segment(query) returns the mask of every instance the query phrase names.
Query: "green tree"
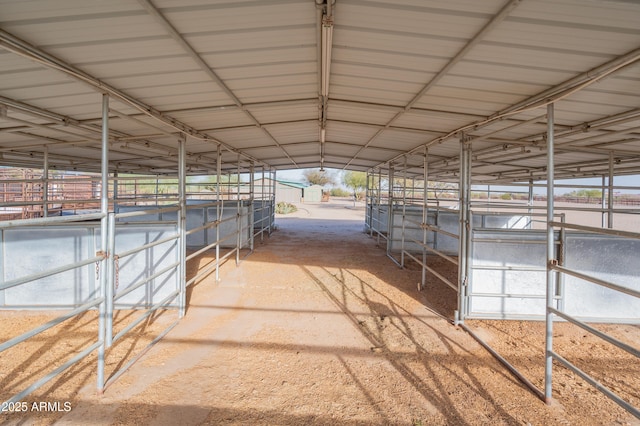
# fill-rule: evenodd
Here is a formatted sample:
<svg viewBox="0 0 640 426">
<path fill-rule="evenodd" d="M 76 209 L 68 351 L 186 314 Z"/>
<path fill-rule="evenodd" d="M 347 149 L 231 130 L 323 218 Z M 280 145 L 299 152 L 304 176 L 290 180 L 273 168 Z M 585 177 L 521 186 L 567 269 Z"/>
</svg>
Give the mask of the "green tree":
<svg viewBox="0 0 640 426">
<path fill-rule="evenodd" d="M 311 185 L 321 185 L 319 186 L 333 185 L 337 182 L 334 174 L 328 171 L 322 171 L 318 169 L 307 169 L 303 172 L 303 176 L 307 183 Z"/>
<path fill-rule="evenodd" d="M 567 196 L 574 197 L 598 198 L 602 198 L 602 192 L 601 190 L 593 189 L 582 189 L 578 190 L 575 190 L 571 192 L 568 193 Z"/>
<path fill-rule="evenodd" d="M 345 186 L 353 190 L 358 200 L 361 199 L 362 194 L 361 193 L 365 190 L 367 182 L 367 176 L 365 172 L 353 171 L 348 171 L 343 174 L 342 181 Z"/>
</svg>

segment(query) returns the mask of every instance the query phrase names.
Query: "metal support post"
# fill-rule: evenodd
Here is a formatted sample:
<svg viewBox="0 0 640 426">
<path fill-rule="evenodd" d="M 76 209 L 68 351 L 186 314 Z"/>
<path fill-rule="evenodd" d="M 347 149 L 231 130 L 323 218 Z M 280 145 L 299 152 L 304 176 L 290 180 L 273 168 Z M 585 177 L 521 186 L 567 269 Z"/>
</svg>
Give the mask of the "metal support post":
<svg viewBox="0 0 640 426">
<path fill-rule="evenodd" d="M 270 214 L 269 227 L 268 235 L 271 235 L 273 225 L 275 221 L 275 215 L 276 193 L 275 195 L 277 179 L 276 170 L 269 170 L 272 177 L 270 184 L 269 209 Z"/>
<path fill-rule="evenodd" d="M 249 211 L 249 232 L 250 248 L 250 252 L 253 252 L 254 248 L 254 239 L 255 217 L 255 206 L 254 208 L 255 199 L 254 195 L 255 191 L 255 175 L 254 177 L 255 170 L 255 166 L 253 161 L 251 161 L 250 168 L 250 186 Z"/>
<path fill-rule="evenodd" d="M 614 220 L 613 214 L 614 194 L 614 161 L 613 152 L 609 152 L 609 167 L 608 184 L 608 188 L 607 195 L 608 193 L 607 212 L 607 227 L 611 229 L 613 228 Z"/>
<path fill-rule="evenodd" d="M 391 257 L 391 251 L 393 235 L 393 203 L 394 173 L 394 166 L 390 164 L 389 167 L 389 187 L 388 206 L 387 245 L 387 255 Z"/>
<path fill-rule="evenodd" d="M 552 398 L 552 369 L 553 359 L 552 355 L 553 345 L 553 314 L 550 310 L 554 307 L 555 283 L 555 272 L 551 269 L 551 265 L 555 262 L 554 228 L 551 224 L 554 219 L 554 112 L 554 104 L 552 103 L 547 106 L 547 264 L 546 287 L 546 300 L 545 349 L 545 402 L 550 405 Z"/>
<path fill-rule="evenodd" d="M 119 187 L 118 182 L 119 177 L 118 176 L 118 172 L 114 170 L 113 177 L 113 201 L 114 211 L 117 212 L 117 204 Z"/>
<path fill-rule="evenodd" d="M 49 184 L 49 153 L 48 146 L 45 145 L 44 150 L 43 174 L 42 177 L 42 189 L 43 211 L 43 217 L 48 217 L 48 204 L 49 188 L 48 190 Z"/>
<path fill-rule="evenodd" d="M 105 346 L 107 306 L 106 299 L 107 294 L 106 290 L 107 284 L 106 275 L 108 236 L 108 220 L 107 216 L 108 210 L 108 165 L 109 131 L 108 127 L 109 109 L 109 98 L 107 94 L 103 94 L 102 99 L 102 125 L 101 158 L 101 211 L 102 215 L 101 222 L 101 234 L 100 249 L 103 259 L 100 263 L 101 268 L 100 279 L 100 293 L 102 300 L 99 306 L 98 335 L 98 339 L 101 343 L 98 348 L 97 383 L 97 390 L 100 395 L 103 392 L 105 383 L 104 373 L 105 365 Z"/>
<path fill-rule="evenodd" d="M 405 154 L 404 161 L 403 184 L 403 198 L 402 217 L 401 240 L 401 258 L 400 265 L 403 269 L 404 267 L 405 234 L 406 215 L 407 193 L 407 157 Z"/>
<path fill-rule="evenodd" d="M 242 244 L 241 234 L 242 234 L 241 208 L 240 185 L 240 153 L 237 156 L 237 198 L 237 213 L 236 217 L 237 227 L 236 250 L 236 257 L 235 261 L 237 267 L 240 262 L 240 252 Z"/>
<path fill-rule="evenodd" d="M 156 206 L 160 205 L 159 204 L 159 175 L 156 175 L 155 192 L 155 198 Z"/>
<path fill-rule="evenodd" d="M 106 269 L 106 321 L 105 325 L 106 329 L 106 334 L 105 343 L 107 348 L 111 347 L 113 340 L 113 323 L 115 288 L 115 262 L 117 261 L 115 247 L 115 230 L 116 226 L 115 215 L 114 213 L 108 213 L 108 238 L 107 247 L 108 261 Z"/>
<path fill-rule="evenodd" d="M 607 204 L 608 200 L 607 193 L 606 194 L 607 188 L 606 175 L 602 175 L 601 186 L 601 204 L 602 208 L 601 215 L 601 227 L 606 229 L 607 225 L 607 215 L 604 209 Z"/>
<path fill-rule="evenodd" d="M 530 216 L 530 222 L 532 219 L 533 210 L 534 200 L 534 192 L 533 179 L 529 179 L 528 196 L 528 205 L 530 208 L 528 209 L 528 213 Z"/>
<path fill-rule="evenodd" d="M 379 246 L 380 244 L 380 233 L 381 229 L 379 229 L 380 225 L 380 211 L 382 200 L 382 169 L 378 169 L 378 183 L 379 187 L 377 200 L 376 207 L 376 225 L 377 241 L 376 245 Z"/>
<path fill-rule="evenodd" d="M 178 216 L 179 248 L 178 252 L 179 260 L 179 280 L 178 278 L 180 296 L 179 297 L 179 318 L 185 317 L 186 309 L 186 217 L 187 213 L 186 202 L 186 136 L 181 136 L 179 140 L 179 151 L 178 160 L 179 164 L 178 177 L 179 209 Z"/>
<path fill-rule="evenodd" d="M 427 226 L 428 216 L 428 149 L 425 145 L 424 153 L 423 174 L 423 198 L 422 221 L 423 238 L 422 241 L 423 245 L 422 252 L 422 263 L 423 263 L 421 275 L 421 284 L 419 290 L 423 290 L 426 285 L 426 277 L 427 253 L 426 246 L 428 238 Z"/>
<path fill-rule="evenodd" d="M 262 244 L 264 241 L 264 233 L 265 225 L 264 227 L 265 211 L 265 168 L 263 164 L 261 167 L 262 180 L 261 178 L 261 189 L 260 193 L 261 197 L 261 205 L 260 212 L 261 210 L 260 231 L 260 240 Z"/>
<path fill-rule="evenodd" d="M 221 182 L 222 154 L 221 146 L 218 144 L 217 151 L 216 183 L 216 197 L 217 201 L 216 206 L 216 254 L 215 277 L 216 282 L 220 281 L 219 275 L 220 261 L 220 224 L 222 219 L 221 198 L 221 190 L 220 186 Z"/>
<path fill-rule="evenodd" d="M 371 175 L 370 170 L 367 170 L 366 173 L 365 199 L 365 232 L 368 226 L 369 230 L 371 228 L 370 211 L 370 206 L 371 204 L 370 199 Z"/>
<path fill-rule="evenodd" d="M 455 324 L 463 323 L 467 313 L 467 292 L 469 276 L 468 275 L 469 245 L 470 223 L 470 202 L 469 198 L 470 194 L 471 176 L 471 150 L 470 146 L 466 141 L 466 137 L 463 132 L 460 137 L 460 159 L 459 208 L 459 256 L 458 261 L 459 265 L 458 274 L 458 309 L 455 316 Z"/>
</svg>

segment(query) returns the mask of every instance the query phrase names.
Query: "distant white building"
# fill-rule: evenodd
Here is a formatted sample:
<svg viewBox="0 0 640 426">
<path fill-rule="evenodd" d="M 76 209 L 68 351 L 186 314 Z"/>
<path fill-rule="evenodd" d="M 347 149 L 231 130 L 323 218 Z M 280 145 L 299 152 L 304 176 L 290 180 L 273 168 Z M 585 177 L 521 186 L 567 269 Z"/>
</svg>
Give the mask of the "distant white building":
<svg viewBox="0 0 640 426">
<path fill-rule="evenodd" d="M 310 185 L 300 182 L 276 179 L 275 184 L 275 202 L 299 203 L 308 202 L 320 202 L 322 198 L 322 187 L 318 185 Z M 269 193 L 269 186 L 274 182 L 270 179 L 267 178 L 263 179 L 256 179 L 254 183 L 254 195 L 256 199 L 262 198 L 263 191 L 265 198 Z"/>
</svg>

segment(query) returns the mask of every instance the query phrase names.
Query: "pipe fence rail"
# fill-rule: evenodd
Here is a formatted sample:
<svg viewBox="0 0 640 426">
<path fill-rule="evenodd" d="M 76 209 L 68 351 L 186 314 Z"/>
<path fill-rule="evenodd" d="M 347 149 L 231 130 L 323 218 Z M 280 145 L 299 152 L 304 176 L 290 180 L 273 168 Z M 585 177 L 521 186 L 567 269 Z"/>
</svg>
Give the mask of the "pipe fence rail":
<svg viewBox="0 0 640 426">
<path fill-rule="evenodd" d="M 640 228 L 636 198 L 626 196 L 624 191 L 636 190 L 640 187 L 614 185 L 615 163 L 611 162 L 608 174 L 602 177 L 602 185 L 553 181 L 553 110 L 548 115 L 548 124 L 547 183 L 510 183 L 489 185 L 473 184 L 474 156 L 469 138 L 460 133 L 458 184 L 442 184 L 429 181 L 429 150 L 426 146 L 421 154 L 417 150 L 367 172 L 365 229 L 369 236 L 386 242 L 387 255 L 401 268 L 408 259 L 422 268 L 422 280 L 417 290 L 424 289 L 427 278 L 442 283 L 457 292 L 457 306 L 452 323 L 466 330 L 517 378 L 536 395 L 547 402 L 551 400 L 551 359 L 567 368 L 638 418 L 638 408 L 614 393 L 553 349 L 552 341 L 554 319 L 575 325 L 634 357 L 638 358 L 639 350 L 587 323 L 640 323 L 640 304 L 631 301 L 640 298 L 639 273 L 627 268 L 638 263 L 628 257 L 639 251 L 640 244 L 630 245 L 629 241 L 640 239 L 639 234 L 630 230 Z M 545 320 L 546 352 L 544 391 L 535 385 L 465 324 L 465 319 L 498 319 Z M 590 294 L 601 294 L 596 290 L 582 291 L 577 281 L 620 295 L 614 308 L 607 310 L 597 297 L 589 300 Z M 451 280 L 430 265 L 432 256 L 438 256 L 457 269 L 457 280 Z M 538 188 L 546 188 L 547 195 L 536 193 Z M 553 190 L 564 190 L 566 195 L 558 194 Z M 590 233 L 601 237 L 587 237 Z M 616 281 L 610 277 L 620 275 Z"/>
<path fill-rule="evenodd" d="M 114 176 L 109 179 L 110 197 L 106 199 L 107 213 L 94 213 L 88 210 L 72 215 L 22 218 L 0 221 L 0 309 L 15 309 L 72 308 L 43 324 L 0 343 L 0 353 L 7 351 L 89 311 L 97 310 L 98 331 L 96 337 L 79 352 L 60 362 L 22 388 L 13 390 L 4 403 L 15 403 L 27 397 L 97 351 L 97 390 L 100 394 L 175 326 L 186 311 L 186 288 L 215 270 L 217 281 L 221 264 L 234 257 L 239 262 L 243 251 L 252 252 L 255 237 L 262 239 L 273 231 L 275 216 L 275 186 L 263 181 L 260 195 L 254 197 L 253 172 L 250 185 L 239 183 L 227 184 L 227 189 L 235 188 L 222 196 L 221 184 L 216 192 L 187 194 L 184 187 L 164 198 L 155 197 L 150 205 L 147 198 L 128 199 L 116 192 L 123 189 L 118 180 L 145 181 L 142 177 L 131 178 Z M 38 251 L 30 249 L 16 253 L 15 241 L 25 240 L 12 235 L 26 230 L 36 230 L 33 248 L 44 245 L 37 239 L 44 235 L 61 252 L 71 251 L 73 261 L 61 261 L 16 275 L 6 276 L 12 270 L 4 263 L 27 253 L 37 255 Z M 147 346 L 130 355 L 131 359 L 116 370 L 108 371 L 110 347 L 122 341 L 156 314 L 169 311 L 177 312 L 177 318 L 155 336 Z M 74 278 L 65 281 L 74 296 L 57 303 L 35 299 L 35 303 L 25 303 L 13 306 L 18 293 L 7 293 L 16 289 L 36 285 L 47 280 L 58 282 L 57 277 L 75 273 Z M 213 265 L 202 268 L 186 281 L 186 263 L 214 249 L 216 254 Z M 140 313 L 122 325 L 114 325 L 115 313 L 124 309 Z M 73 241 L 82 241 L 80 249 L 63 250 L 56 238 L 69 238 Z M 186 253 L 187 240 L 196 237 L 202 239 L 190 254 Z M 200 215 L 201 222 L 193 221 L 188 211 Z M 95 199 L 90 202 L 98 207 L 103 201 Z M 275 177 L 275 171 L 262 171 Z M 221 197 L 212 201 L 211 194 Z M 235 180 L 240 183 L 238 170 Z"/>
<path fill-rule="evenodd" d="M 175 139 L 175 146 L 162 146 L 110 129 L 110 117 L 131 118 L 115 110 L 111 103 L 127 104 L 122 98 L 103 93 L 101 97 L 101 122 L 94 130 L 101 140 L 99 172 L 71 172 L 52 167 L 46 146 L 41 169 L 0 169 L 0 309 L 66 309 L 63 313 L 30 330 L 16 333 L 0 344 L 0 353 L 11 350 L 89 311 L 97 311 L 97 334 L 83 349 L 45 371 L 22 389 L 3 389 L 2 398 L 8 397 L 7 402 L 19 402 L 96 351 L 96 388 L 99 395 L 149 349 L 171 330 L 186 313 L 186 288 L 214 271 L 218 282 L 220 265 L 235 256 L 236 266 L 240 261 L 242 252 L 252 253 L 256 237 L 262 242 L 275 228 L 275 170 L 218 142 L 212 144 L 211 153 L 195 155 L 187 150 L 189 142 L 197 142 L 193 136 L 172 128 L 164 134 Z M 107 350 L 115 344 L 126 344 L 124 340 L 156 314 L 177 311 L 177 319 L 155 335 L 152 341 L 124 364 L 109 372 L 107 360 L 118 352 Z M 110 151 L 119 153 L 124 149 L 161 149 L 168 161 L 166 167 L 155 169 L 135 167 L 129 173 L 118 173 L 119 164 L 109 160 Z M 213 252 L 214 261 L 187 280 L 187 262 L 193 262 L 208 252 Z M 115 313 L 128 311 L 126 324 L 114 324 Z M 46 257 L 46 261 L 16 261 L 39 257 Z M 194 166 L 201 175 L 187 176 Z M 55 298 L 46 291 L 56 289 Z M 0 369 L 6 358 L 0 357 Z"/>
<path fill-rule="evenodd" d="M 571 315 L 560 307 L 547 304 L 547 311 L 549 328 L 547 338 L 549 339 L 545 357 L 554 360 L 577 375 L 617 404 L 638 418 L 640 418 L 640 409 L 618 395 L 591 375 L 580 368 L 574 363 L 564 357 L 554 349 L 553 338 L 554 316 L 570 323 L 635 357 L 640 359 L 640 349 L 624 342 L 578 319 L 575 314 Z M 634 298 L 640 301 L 640 284 L 636 283 L 635 288 L 615 282 L 595 276 L 564 266 L 560 263 L 552 260 L 547 265 L 548 271 L 554 271 L 561 276 L 567 275 L 576 278 L 581 282 L 587 283 L 621 293 Z M 598 228 L 552 221 L 548 225 L 553 228 L 578 230 L 600 235 L 611 236 L 617 238 L 632 239 L 640 242 L 640 233 L 610 229 Z M 547 363 L 545 370 L 545 382 L 547 386 L 545 395 L 547 399 L 551 397 L 552 377 L 552 363 Z"/>
<path fill-rule="evenodd" d="M 4 300 L 4 290 L 32 283 L 67 272 L 78 270 L 106 259 L 106 253 L 97 252 L 94 256 L 88 255 L 86 259 L 82 259 L 59 267 L 45 268 L 40 272 L 6 280 L 5 275 L 7 270 L 5 262 L 8 257 L 5 235 L 7 231 L 22 231 L 35 227 L 41 227 L 47 229 L 59 226 L 61 222 L 65 224 L 77 223 L 81 224 L 88 219 L 100 219 L 105 215 L 99 214 L 91 214 L 91 215 L 77 216 L 71 219 L 67 218 L 63 221 L 56 217 L 0 222 L 0 291 L 3 295 Z M 67 312 L 60 315 L 43 324 L 10 339 L 0 344 L 0 353 L 4 352 L 57 326 L 105 304 L 105 297 L 98 292 L 94 292 L 84 303 Z M 3 403 L 8 404 L 18 402 L 69 369 L 90 354 L 97 350 L 100 356 L 104 355 L 104 340 L 96 335 L 96 341 L 77 354 L 51 370 L 9 398 Z"/>
</svg>

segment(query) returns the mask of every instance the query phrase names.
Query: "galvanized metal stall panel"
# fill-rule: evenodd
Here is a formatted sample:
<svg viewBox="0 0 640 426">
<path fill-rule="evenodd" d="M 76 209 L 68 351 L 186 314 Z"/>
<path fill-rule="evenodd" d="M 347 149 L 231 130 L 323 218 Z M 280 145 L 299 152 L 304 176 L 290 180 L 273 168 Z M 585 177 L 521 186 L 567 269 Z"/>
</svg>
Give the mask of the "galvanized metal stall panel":
<svg viewBox="0 0 640 426">
<path fill-rule="evenodd" d="M 170 240 L 118 260 L 116 271 L 115 293 L 116 297 L 128 288 L 177 262 L 179 258 L 179 249 L 177 240 Z M 173 268 L 120 298 L 114 305 L 116 309 L 148 307 L 161 301 L 171 293 L 179 288 L 179 279 L 177 268 Z M 122 225 L 116 226 L 115 242 L 115 253 L 120 253 L 176 235 L 178 226 L 172 225 L 141 225 Z M 99 229 L 97 233 L 96 244 L 99 244 Z M 176 300 L 167 306 L 177 306 Z"/>
<path fill-rule="evenodd" d="M 469 289 L 468 318 L 513 319 L 528 319 L 543 320 L 546 309 L 546 230 L 511 230 L 507 232 L 475 229 L 473 232 Z M 640 250 L 640 240 L 575 232 L 567 232 L 563 250 L 565 255 L 556 254 L 555 258 L 564 259 L 564 266 L 575 271 L 636 290 L 640 290 L 640 264 L 637 260 L 637 254 Z M 624 294 L 563 273 L 557 294 L 556 308 L 584 321 L 610 323 L 640 323 L 640 300 Z M 556 242 L 560 234 L 556 232 Z"/>
<path fill-rule="evenodd" d="M 189 202 L 186 218 L 187 231 L 217 221 L 217 207 L 197 207 L 197 204 L 210 204 L 214 201 L 197 200 Z M 238 214 L 237 201 L 225 201 L 222 216 L 223 223 L 220 224 L 220 239 L 224 240 L 220 246 L 226 248 L 236 246 L 236 238 L 229 238 L 238 231 L 238 223 L 231 219 Z M 216 242 L 216 229 L 213 227 L 193 233 L 187 236 L 187 248 L 200 248 Z M 123 222 L 147 222 L 152 221 L 177 222 L 177 212 L 162 212 L 122 218 Z M 241 242 L 243 246 L 247 246 L 250 238 L 248 207 L 243 205 L 240 209 Z M 169 206 L 116 206 L 117 213 L 124 213 L 164 208 Z"/>
<path fill-rule="evenodd" d="M 94 256 L 100 245 L 100 223 L 88 223 L 73 225 L 69 224 L 53 226 L 9 229 L 2 231 L 2 251 L 4 255 L 4 264 L 1 272 L 4 282 L 84 260 Z M 78 306 L 96 297 L 99 290 L 98 272 L 97 265 L 91 264 L 0 291 L 0 309 L 17 309 L 68 308 Z M 116 269 L 116 294 L 178 261 L 178 247 L 176 241 L 168 241 L 119 260 Z M 139 308 L 159 302 L 178 287 L 178 274 L 173 268 L 117 301 L 115 308 Z M 176 225 L 162 225 L 128 224 L 117 226 L 115 233 L 117 254 L 176 234 Z"/>
<path fill-rule="evenodd" d="M 614 284 L 640 291 L 640 264 L 639 260 L 640 246 L 640 240 L 594 234 L 568 233 L 566 239 L 566 256 L 565 263 L 566 267 Z M 627 322 L 640 323 L 640 299 L 632 297 L 620 292 L 588 282 L 566 274 L 564 286 L 565 300 L 564 311 L 570 315 L 596 322 Z"/>
<path fill-rule="evenodd" d="M 503 231 L 474 229 L 472 235 L 469 291 L 468 318 L 515 319 L 529 318 L 544 319 L 546 308 L 546 230 L 517 230 Z"/>
<path fill-rule="evenodd" d="M 417 224 L 422 223 L 422 206 L 407 206 L 404 213 L 406 220 L 404 228 L 404 250 L 411 252 L 422 252 L 422 246 L 412 241 L 423 241 L 423 231 Z M 529 222 L 523 215 L 497 215 L 480 213 L 473 215 L 473 227 L 486 227 L 500 229 L 522 229 L 529 226 Z M 429 210 L 427 218 L 427 224 L 436 226 L 443 231 L 457 236 L 459 232 L 459 212 L 455 210 L 448 211 L 444 210 Z M 459 243 L 458 239 L 445 234 L 427 231 L 427 245 L 449 255 L 458 255 Z M 390 231 L 391 251 L 398 252 L 403 248 L 402 241 L 403 229 L 402 225 L 403 211 L 401 206 L 394 206 L 392 224 Z M 388 220 L 388 206 L 381 206 L 381 225 L 386 225 Z"/>
<path fill-rule="evenodd" d="M 53 227 L 33 227 L 1 230 L 2 236 L 3 267 L 1 272 L 3 281 L 17 279 L 65 265 L 69 265 L 95 256 L 96 249 L 95 234 L 98 227 L 91 225 L 66 225 Z M 0 291 L 0 307 L 21 307 L 25 308 L 40 307 L 78 306 L 96 297 L 98 286 L 96 282 L 96 266 L 90 265 L 64 272 Z"/>
</svg>

